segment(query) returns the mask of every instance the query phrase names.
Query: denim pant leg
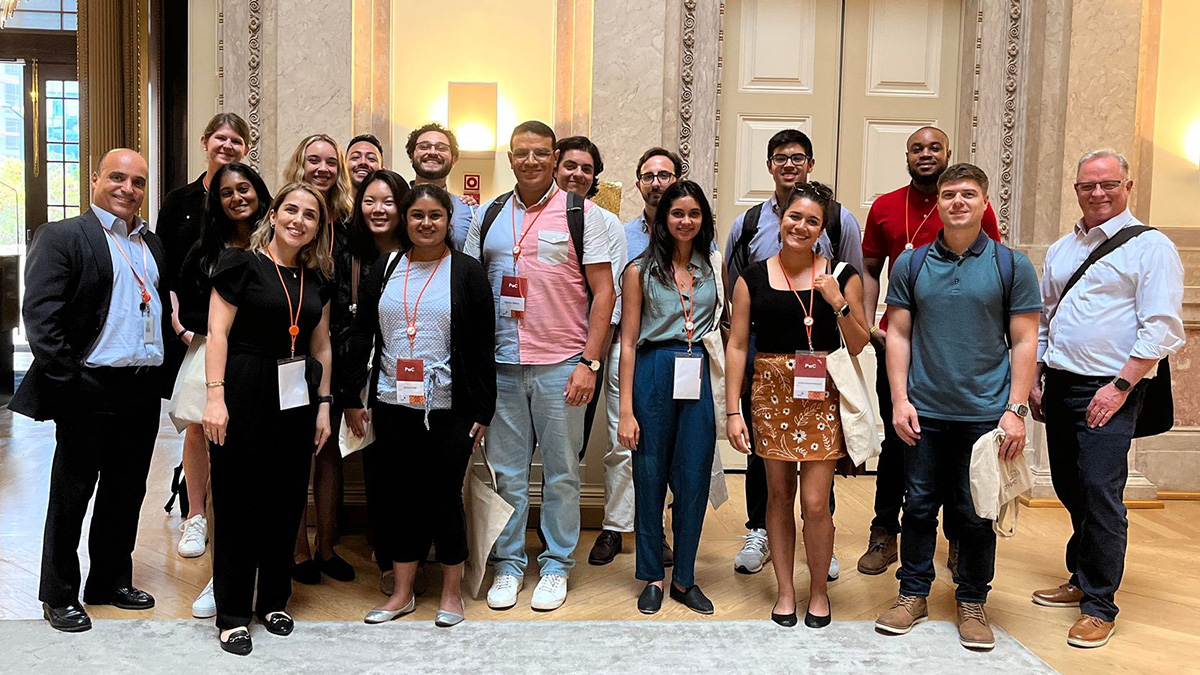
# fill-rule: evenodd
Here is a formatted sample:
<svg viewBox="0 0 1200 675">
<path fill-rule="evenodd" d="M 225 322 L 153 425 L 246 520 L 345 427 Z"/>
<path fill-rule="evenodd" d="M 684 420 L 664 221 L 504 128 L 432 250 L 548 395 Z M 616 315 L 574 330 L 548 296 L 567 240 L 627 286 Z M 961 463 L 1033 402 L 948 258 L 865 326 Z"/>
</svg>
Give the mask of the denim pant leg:
<svg viewBox="0 0 1200 675">
<path fill-rule="evenodd" d="M 546 540 L 546 549 L 539 555 L 540 573 L 567 576 L 574 563 L 572 555 L 578 543 L 580 528 L 580 466 L 578 450 L 583 440 L 585 406 L 567 406 L 564 394 L 571 373 L 579 363 L 578 356 L 560 364 L 527 366 L 531 387 L 530 407 L 543 469 L 543 487 L 540 514 L 540 528 Z"/>
<path fill-rule="evenodd" d="M 938 512 L 943 500 L 943 494 L 939 484 L 939 456 L 951 433 L 947 422 L 929 418 L 919 418 L 921 435 L 915 447 L 905 447 L 906 495 L 900 542 L 900 566 L 897 572 L 901 594 L 927 598 L 936 575 L 933 562 L 937 538 Z"/>
<path fill-rule="evenodd" d="M 675 549 L 675 563 L 672 575 L 672 580 L 685 590 L 695 584 L 695 563 L 708 501 L 716 439 L 713 399 L 706 354 L 703 369 L 700 399 L 677 402 L 675 445 L 671 465 L 671 489 L 674 496 L 673 530 Z"/>
<path fill-rule="evenodd" d="M 950 483 L 943 486 L 945 496 L 944 519 L 955 521 L 952 530 L 956 533 L 959 546 L 956 598 L 957 602 L 985 603 L 994 574 L 996 543 L 993 521 L 979 517 L 976 513 L 970 487 L 970 464 L 973 444 L 981 437 L 997 427 L 998 422 L 953 422 L 953 432 L 943 447 L 939 459 L 949 470 L 945 474 Z"/>
<path fill-rule="evenodd" d="M 633 401 L 634 414 L 640 428 L 638 446 L 633 454 L 636 549 L 636 578 L 647 582 L 664 580 L 665 574 L 662 557 L 663 541 L 663 509 L 668 484 L 677 428 L 676 419 L 677 402 L 672 398 L 673 376 L 669 369 L 672 365 L 669 352 L 660 358 L 660 350 L 644 347 L 637 351 L 634 376 Z M 674 520 L 678 521 L 681 516 L 678 494 Z"/>
<path fill-rule="evenodd" d="M 1072 523 L 1072 533 L 1065 546 L 1065 565 L 1070 576 L 1069 583 L 1078 587 L 1077 565 L 1080 539 L 1082 535 L 1084 512 L 1079 476 L 1080 445 L 1084 435 L 1078 429 L 1086 429 L 1086 409 L 1093 394 L 1081 388 L 1077 389 L 1068 385 L 1064 379 L 1051 370 L 1047 372 L 1043 396 L 1046 421 L 1047 447 L 1052 482 L 1056 495 L 1068 512 Z"/>
<path fill-rule="evenodd" d="M 533 452 L 534 439 L 530 405 L 530 389 L 524 366 L 498 363 L 496 367 L 497 393 L 496 411 L 487 438 L 487 457 L 496 473 L 498 493 L 515 511 L 497 539 L 494 550 L 495 575 L 523 576 L 528 561 L 525 549 L 525 536 L 529 507 L 529 469 Z"/>
<path fill-rule="evenodd" d="M 884 437 L 876 471 L 876 488 L 874 502 L 874 516 L 871 525 L 885 529 L 890 534 L 898 534 L 900 530 L 900 515 L 904 502 L 906 478 L 905 469 L 906 446 L 896 433 L 892 423 L 892 405 L 889 380 L 886 372 L 885 353 L 884 348 L 877 348 L 876 390 L 880 414 L 884 429 Z"/>
</svg>

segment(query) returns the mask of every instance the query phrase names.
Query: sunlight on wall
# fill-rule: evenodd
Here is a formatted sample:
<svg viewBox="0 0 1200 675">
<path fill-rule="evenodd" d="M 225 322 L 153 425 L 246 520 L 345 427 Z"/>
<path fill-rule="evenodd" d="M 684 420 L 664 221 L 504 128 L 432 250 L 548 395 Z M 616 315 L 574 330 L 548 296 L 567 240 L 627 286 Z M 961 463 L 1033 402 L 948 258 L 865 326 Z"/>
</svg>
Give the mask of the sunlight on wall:
<svg viewBox="0 0 1200 675">
<path fill-rule="evenodd" d="M 1196 27 L 1200 25 L 1200 3 L 1193 0 L 1162 0 L 1161 30 L 1154 133 L 1154 160 L 1150 224 L 1159 227 L 1200 227 L 1200 218 L 1195 205 L 1200 202 L 1200 72 L 1195 65 L 1200 62 L 1200 45 L 1195 38 Z"/>
</svg>

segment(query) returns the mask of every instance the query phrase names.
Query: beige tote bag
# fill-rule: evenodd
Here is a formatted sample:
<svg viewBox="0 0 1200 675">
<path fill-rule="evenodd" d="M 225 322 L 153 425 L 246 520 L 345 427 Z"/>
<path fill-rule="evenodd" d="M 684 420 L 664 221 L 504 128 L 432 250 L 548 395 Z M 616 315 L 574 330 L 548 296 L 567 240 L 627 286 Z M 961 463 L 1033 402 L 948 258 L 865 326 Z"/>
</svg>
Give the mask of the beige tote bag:
<svg viewBox="0 0 1200 675">
<path fill-rule="evenodd" d="M 971 495 L 976 514 L 980 517 L 993 521 L 993 529 L 998 536 L 1007 539 L 1015 535 L 1019 505 L 1019 497 L 1032 488 L 1032 474 L 1023 454 L 1011 460 L 1002 460 L 999 456 L 999 449 L 1004 437 L 1004 432 L 998 428 L 980 437 L 973 446 L 969 468 Z"/>
<path fill-rule="evenodd" d="M 713 400 L 716 441 L 727 440 L 725 409 L 725 337 L 722 328 L 722 322 L 728 319 L 728 310 L 726 306 L 722 268 L 723 260 L 720 251 L 711 251 L 709 261 L 714 271 L 718 300 L 713 328 L 703 336 L 701 341 L 708 355 L 708 363 Z M 714 453 L 710 474 L 709 503 L 715 510 L 728 501 L 729 496 L 719 448 Z"/>
<path fill-rule="evenodd" d="M 486 571 L 488 557 L 501 532 L 516 510 L 495 491 L 496 476 L 488 461 L 485 448 L 481 447 L 478 451 L 489 474 L 491 485 L 483 482 L 476 474 L 473 464 L 468 469 L 464 489 L 464 504 L 466 513 L 469 557 L 465 564 L 464 574 L 465 592 L 478 599 Z"/>
<path fill-rule="evenodd" d="M 184 357 L 174 385 L 170 401 L 167 406 L 167 412 L 178 433 L 182 433 L 190 424 L 201 424 L 207 401 L 207 393 L 205 383 L 205 337 L 195 333 Z"/>
<path fill-rule="evenodd" d="M 868 460 L 879 455 L 881 448 L 877 419 L 872 406 L 872 397 L 857 356 L 851 355 L 842 340 L 841 347 L 826 357 L 827 371 L 838 391 L 840 399 L 839 413 L 846 449 L 855 466 L 860 466 Z M 835 279 L 842 271 L 846 263 L 839 263 L 834 271 Z"/>
</svg>

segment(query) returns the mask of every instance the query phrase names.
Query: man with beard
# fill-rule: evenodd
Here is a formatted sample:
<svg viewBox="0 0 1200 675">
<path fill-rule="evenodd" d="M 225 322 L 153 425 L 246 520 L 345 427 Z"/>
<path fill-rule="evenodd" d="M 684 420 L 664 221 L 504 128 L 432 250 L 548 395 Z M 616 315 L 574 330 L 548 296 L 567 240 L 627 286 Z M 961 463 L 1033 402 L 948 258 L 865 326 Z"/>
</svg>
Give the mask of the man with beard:
<svg viewBox="0 0 1200 675">
<path fill-rule="evenodd" d="M 384 168 L 382 162 L 383 154 L 382 143 L 372 134 L 363 134 L 353 138 L 347 146 L 346 159 L 350 177 L 353 186 L 356 192 L 362 182 L 373 172 Z"/>
<path fill-rule="evenodd" d="M 914 132 L 906 142 L 906 163 L 911 179 L 909 184 L 879 197 L 874 201 L 868 214 L 862 245 L 864 260 L 864 308 L 871 321 L 875 319 L 880 290 L 880 280 L 885 260 L 893 264 L 901 253 L 933 242 L 943 227 L 938 210 L 937 182 L 949 164 L 951 153 L 947 134 L 936 127 L 926 126 Z M 885 345 L 887 322 L 885 317 L 877 327 L 871 327 L 871 340 L 876 352 L 877 368 L 876 388 L 885 435 L 877 467 L 875 509 L 867 552 L 858 561 L 857 568 L 862 574 L 880 575 L 898 558 L 897 535 L 900 531 L 900 514 L 905 492 L 904 446 L 892 425 L 892 399 L 886 366 Z M 994 241 L 1001 241 L 993 207 L 988 203 L 982 219 L 982 231 Z M 953 574 L 956 568 L 957 548 L 955 538 L 951 536 L 950 519 L 943 519 L 943 526 L 951 543 L 948 566 Z"/>
<path fill-rule="evenodd" d="M 738 216 L 732 225 L 725 249 L 729 288 L 733 287 L 741 273 L 752 265 L 778 254 L 783 246 L 779 237 L 781 209 L 795 185 L 806 181 L 815 164 L 811 139 L 803 132 L 795 129 L 785 129 L 775 134 L 768 142 L 766 166 L 776 184 L 771 198 Z M 733 561 L 736 572 L 755 575 L 771 557 L 766 531 L 767 492 L 765 463 L 756 453 L 747 458 L 745 490 L 748 519 L 744 545 Z M 863 261 L 859 225 L 853 214 L 835 201 L 831 201 L 827 213 L 827 222 L 816 244 L 816 251 L 834 264 L 841 261 L 861 270 Z M 835 552 L 828 575 L 830 582 L 839 577 L 839 563 Z M 750 393 L 748 388 L 743 394 L 743 409 L 751 410 Z M 751 371 L 754 359 L 751 353 L 746 363 Z M 832 512 L 835 506 L 832 488 L 829 504 Z M 752 373 L 748 372 L 746 382 L 752 381 Z"/>
<path fill-rule="evenodd" d="M 447 190 L 447 178 L 459 157 L 459 148 L 455 134 L 450 130 L 435 122 L 430 122 L 412 131 L 408 136 L 406 150 L 416 176 L 411 185 L 430 184 Z M 477 204 L 475 200 L 451 193 L 451 199 L 454 205 L 450 226 L 450 232 L 454 248 L 462 252 L 475 213 Z"/>
</svg>

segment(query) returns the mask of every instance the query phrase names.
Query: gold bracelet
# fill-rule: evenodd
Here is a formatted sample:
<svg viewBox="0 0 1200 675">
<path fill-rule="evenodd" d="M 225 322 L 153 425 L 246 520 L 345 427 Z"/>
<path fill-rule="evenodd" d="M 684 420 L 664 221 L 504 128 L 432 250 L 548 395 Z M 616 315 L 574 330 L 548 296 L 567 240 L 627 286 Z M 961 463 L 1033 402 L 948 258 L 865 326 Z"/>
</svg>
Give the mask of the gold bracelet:
<svg viewBox="0 0 1200 675">
<path fill-rule="evenodd" d="M 210 381 L 205 383 L 207 388 L 211 388 L 222 387 L 226 384 L 224 380 L 218 380 L 216 381 Z"/>
</svg>

